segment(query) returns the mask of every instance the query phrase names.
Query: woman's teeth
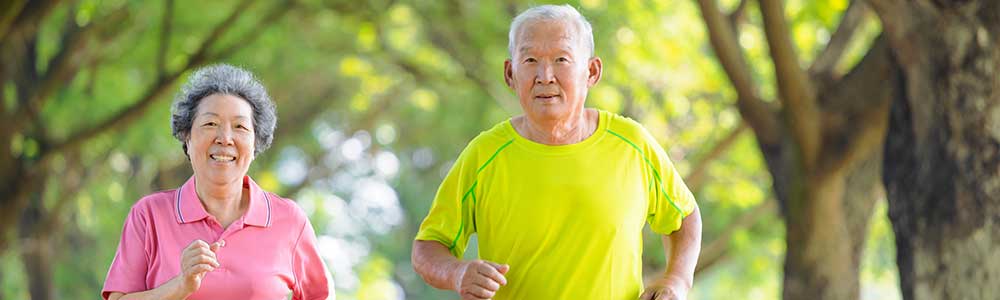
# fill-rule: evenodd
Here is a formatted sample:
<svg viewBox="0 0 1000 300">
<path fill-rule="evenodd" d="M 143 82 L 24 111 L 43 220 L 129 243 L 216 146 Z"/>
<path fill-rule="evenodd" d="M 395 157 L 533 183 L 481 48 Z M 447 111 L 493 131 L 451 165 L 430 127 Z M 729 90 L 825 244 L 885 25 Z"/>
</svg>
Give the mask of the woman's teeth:
<svg viewBox="0 0 1000 300">
<path fill-rule="evenodd" d="M 216 161 L 223 162 L 228 162 L 236 160 L 234 159 L 236 158 L 232 156 L 218 155 L 210 155 L 210 158 Z"/>
</svg>

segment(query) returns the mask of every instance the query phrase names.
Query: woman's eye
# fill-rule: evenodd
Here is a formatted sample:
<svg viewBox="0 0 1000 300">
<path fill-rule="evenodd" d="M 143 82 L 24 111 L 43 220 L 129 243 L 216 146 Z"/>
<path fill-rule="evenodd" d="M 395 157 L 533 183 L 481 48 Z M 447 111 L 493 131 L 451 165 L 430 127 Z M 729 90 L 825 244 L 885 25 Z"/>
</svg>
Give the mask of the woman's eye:
<svg viewBox="0 0 1000 300">
<path fill-rule="evenodd" d="M 202 126 L 216 126 L 217 124 L 218 123 L 212 122 L 207 122 Z"/>
</svg>

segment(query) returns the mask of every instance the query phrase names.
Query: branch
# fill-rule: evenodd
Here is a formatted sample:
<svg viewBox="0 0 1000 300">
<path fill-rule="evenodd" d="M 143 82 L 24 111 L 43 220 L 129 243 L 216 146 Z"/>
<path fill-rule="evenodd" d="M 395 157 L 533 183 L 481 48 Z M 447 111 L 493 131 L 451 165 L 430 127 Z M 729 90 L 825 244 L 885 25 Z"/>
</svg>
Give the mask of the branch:
<svg viewBox="0 0 1000 300">
<path fill-rule="evenodd" d="M 158 99 L 162 96 L 181 74 L 193 68 L 204 64 L 209 58 L 218 57 L 208 54 L 209 50 L 225 32 L 229 30 L 237 18 L 244 12 L 251 1 L 245 0 L 236 6 L 225 20 L 215 27 L 208 36 L 204 39 L 199 48 L 191 57 L 182 69 L 168 74 L 160 74 L 152 86 L 148 88 L 141 98 L 130 106 L 124 109 L 115 115 L 92 127 L 71 134 L 65 141 L 54 143 L 45 143 L 51 146 L 43 150 L 41 156 L 42 160 L 50 159 L 55 154 L 79 147 L 82 143 L 91 139 L 98 135 L 113 129 L 124 127 L 136 120 Z M 260 22 L 268 21 L 265 19 Z"/>
<path fill-rule="evenodd" d="M 840 61 L 846 51 L 848 45 L 855 34 L 864 17 L 866 10 L 865 4 L 861 2 L 863 0 L 855 0 L 850 3 L 848 8 L 842 15 L 840 23 L 828 42 L 826 46 L 818 56 L 810 67 L 808 73 L 815 78 L 832 78 L 831 74 L 836 66 Z"/>
<path fill-rule="evenodd" d="M 747 63 L 742 53 L 731 25 L 718 9 L 714 0 L 699 0 L 699 6 L 709 34 L 710 43 L 726 74 L 737 92 L 737 105 L 742 116 L 753 129 L 759 140 L 764 144 L 777 144 L 780 139 L 780 131 L 774 114 L 770 108 L 760 99 L 754 83 Z"/>
<path fill-rule="evenodd" d="M 705 174 L 707 174 L 708 165 L 727 151 L 735 142 L 740 135 L 748 128 L 746 123 L 741 122 L 737 127 L 733 129 L 715 145 L 711 149 L 708 153 L 701 158 L 692 168 L 690 173 L 683 180 L 691 191 L 698 190 L 704 182 Z"/>
<path fill-rule="evenodd" d="M 71 164 L 73 165 L 63 173 L 67 175 L 62 177 L 61 191 L 57 194 L 54 205 L 44 213 L 42 218 L 35 227 L 30 229 L 32 232 L 31 236 L 36 236 L 42 233 L 48 233 L 58 229 L 61 225 L 63 217 L 66 212 L 66 207 L 76 199 L 75 197 L 81 189 L 85 187 L 93 177 L 93 172 L 99 168 L 88 168 L 84 167 L 80 164 Z M 106 161 L 116 147 L 113 146 L 106 148 L 95 162 Z M 79 151 L 74 151 L 66 155 L 71 156 L 70 161 L 78 161 L 80 157 Z"/>
<path fill-rule="evenodd" d="M 103 27 L 112 24 L 120 24 L 128 15 L 124 5 L 104 18 L 101 23 L 90 23 L 83 27 L 78 27 L 73 20 L 68 21 L 70 29 L 64 33 L 59 51 L 48 63 L 47 69 L 41 79 L 41 83 L 33 88 L 27 102 L 19 107 L 15 116 L 14 125 L 24 127 L 20 124 L 30 123 L 34 121 L 47 100 L 61 87 L 71 82 L 87 59 L 88 53 L 87 49 L 93 35 L 97 34 Z"/>
<path fill-rule="evenodd" d="M 889 42 L 893 49 L 894 55 L 896 59 L 903 66 L 916 65 L 922 66 L 928 64 L 921 48 L 918 41 L 912 37 L 922 33 L 911 33 L 918 25 L 919 20 L 925 20 L 925 11 L 921 9 L 914 7 L 908 1 L 898 0 L 867 0 L 868 3 L 874 12 L 878 15 L 881 22 L 883 34 L 887 37 Z"/>
<path fill-rule="evenodd" d="M 37 1 L 29 1 L 26 3 L 12 3 L 10 14 L 16 14 L 17 9 L 12 9 L 19 5 L 23 6 L 19 9 L 20 13 L 15 16 L 8 26 L 0 27 L 0 46 L 7 46 L 8 38 L 13 37 L 20 37 L 34 35 L 37 30 L 42 19 L 50 14 L 60 1 L 56 0 L 52 1 L 39 0 Z"/>
<path fill-rule="evenodd" d="M 769 198 L 761 203 L 739 215 L 733 223 L 725 227 L 726 229 L 704 247 L 702 253 L 699 257 L 699 261 L 696 267 L 695 273 L 698 274 L 714 265 L 723 259 L 729 251 L 732 235 L 741 230 L 745 230 L 754 225 L 764 217 L 769 216 L 774 212 L 778 202 Z"/>
<path fill-rule="evenodd" d="M 209 60 L 208 53 L 211 48 L 232 26 L 242 13 L 249 7 L 253 0 L 244 0 L 237 4 L 237 5 L 227 17 L 208 34 L 197 51 L 189 57 L 188 62 L 182 71 L 179 71 L 169 75 L 180 75 L 182 72 L 204 63 Z M 162 77 L 165 74 L 161 73 Z"/>
<path fill-rule="evenodd" d="M 0 14 L 0 40 L 1 42 L 10 28 L 10 27 L 25 7 L 28 1 L 22 0 L 18 0 L 14 1 L 8 1 L 0 2 L 0 11 L 4 12 Z"/>
<path fill-rule="evenodd" d="M 865 157 L 872 151 L 877 151 L 883 140 L 888 126 L 888 114 L 892 101 L 902 92 L 901 81 L 902 72 L 893 57 L 887 39 L 884 35 L 876 39 L 869 51 L 858 65 L 841 80 L 836 83 L 825 93 L 829 98 L 825 111 L 829 111 L 824 118 L 828 133 L 824 138 L 824 149 L 823 158 L 820 165 L 823 170 L 836 171 L 842 170 L 854 162 Z"/>
<path fill-rule="evenodd" d="M 761 203 L 743 212 L 716 237 L 711 241 L 703 244 L 704 246 L 699 256 L 695 271 L 695 277 L 727 258 L 730 250 L 732 235 L 741 230 L 746 230 L 754 225 L 763 218 L 771 216 L 775 210 L 777 203 L 775 199 L 768 198 Z M 644 280 L 646 282 L 657 279 L 667 272 L 666 267 L 657 271 L 648 273 Z"/>
<path fill-rule="evenodd" d="M 500 108 L 508 112 L 519 110 L 508 105 L 514 101 L 503 101 L 510 96 L 506 93 L 498 93 L 492 88 L 494 85 L 491 80 L 486 79 L 479 71 L 483 69 L 483 61 L 474 57 L 470 57 L 465 54 L 470 51 L 462 51 L 457 45 L 466 45 L 475 47 L 475 43 L 469 38 L 465 31 L 453 31 L 452 28 L 461 28 L 460 25 L 444 23 L 437 19 L 432 19 L 429 14 L 420 13 L 423 25 L 428 27 L 426 31 L 434 45 L 446 53 L 461 66 L 466 78 L 470 79 L 495 101 Z M 446 6 L 452 9 L 443 14 L 451 16 L 448 20 L 458 21 L 462 19 L 462 10 L 456 9 L 461 3 L 453 1 Z M 475 54 L 481 53 L 481 49 L 476 48 Z"/>
<path fill-rule="evenodd" d="M 760 0 L 759 4 L 764 23 L 771 56 L 774 62 L 776 77 L 780 98 L 783 102 L 785 121 L 792 133 L 793 140 L 797 143 L 801 161 L 806 170 L 813 170 L 820 150 L 820 116 L 816 101 L 814 92 L 807 77 L 799 65 L 795 50 L 788 31 L 788 26 L 785 21 L 783 4 L 778 0 Z"/>
<path fill-rule="evenodd" d="M 742 23 L 746 21 L 746 7 L 748 6 L 749 0 L 741 0 L 737 6 L 732 12 L 727 15 L 727 19 L 728 19 L 731 26 L 731 31 L 735 34 L 739 33 L 739 28 Z"/>
<path fill-rule="evenodd" d="M 174 0 L 164 0 L 164 13 L 161 24 L 160 39 L 160 43 L 156 59 L 156 70 L 157 74 L 162 74 L 166 73 L 166 64 L 165 59 L 169 46 L 172 28 L 172 24 L 174 4 Z"/>
<path fill-rule="evenodd" d="M 245 48 L 245 46 L 254 43 L 261 35 L 259 30 L 252 30 L 239 37 L 235 42 L 212 55 L 208 61 L 216 60 L 233 55 L 238 50 Z M 289 11 L 295 6 L 297 2 L 293 0 L 286 0 L 279 3 L 263 18 L 261 18 L 255 26 L 255 28 L 264 28 L 269 27 L 275 22 L 279 20 Z"/>
</svg>

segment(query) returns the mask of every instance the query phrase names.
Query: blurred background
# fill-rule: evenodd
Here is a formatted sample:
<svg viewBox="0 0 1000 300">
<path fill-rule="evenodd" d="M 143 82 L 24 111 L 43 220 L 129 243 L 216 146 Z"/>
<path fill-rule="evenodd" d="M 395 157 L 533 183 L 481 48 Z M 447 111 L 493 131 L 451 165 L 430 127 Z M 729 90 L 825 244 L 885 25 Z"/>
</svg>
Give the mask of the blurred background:
<svg viewBox="0 0 1000 300">
<path fill-rule="evenodd" d="M 438 186 L 463 146 L 480 132 L 520 112 L 516 97 L 502 82 L 509 23 L 518 12 L 545 1 L 320 1 L 316 0 L 264 1 L 119 0 L 15 1 L 0 4 L 0 81 L 2 85 L 0 186 L 0 296 L 4 299 L 77 299 L 98 297 L 129 209 L 143 195 L 180 186 L 193 172 L 169 126 L 169 102 L 194 68 L 219 61 L 245 67 L 260 77 L 277 104 L 279 119 L 273 147 L 254 160 L 249 174 L 265 189 L 295 200 L 309 215 L 319 237 L 319 248 L 334 277 L 338 299 L 457 299 L 454 293 L 429 288 L 413 271 L 409 259 L 412 240 Z M 890 103 L 860 92 L 844 97 L 861 100 L 835 111 L 843 118 L 822 118 L 824 131 L 822 151 L 817 157 L 843 157 L 836 166 L 816 171 L 840 179 L 833 196 L 796 194 L 796 188 L 820 182 L 783 162 L 784 149 L 810 149 L 809 137 L 784 124 L 810 124 L 809 114 L 801 114 L 786 87 L 803 78 L 810 82 L 811 100 L 823 115 L 838 105 L 825 105 L 847 92 L 863 91 L 860 83 L 898 90 L 899 67 L 881 67 L 882 76 L 862 77 L 857 88 L 844 85 L 869 52 L 888 57 L 881 24 L 892 17 L 865 1 L 784 1 L 777 11 L 782 23 L 766 18 L 769 7 L 754 1 L 631 1 L 584 0 L 569 2 L 593 23 L 597 55 L 604 59 L 604 79 L 590 91 L 587 105 L 632 117 L 648 128 L 668 152 L 701 206 L 704 223 L 703 251 L 690 299 L 769 299 L 798 298 L 783 288 L 788 278 L 826 268 L 853 290 L 845 299 L 898 299 L 902 297 L 895 238 L 882 181 L 882 145 Z M 812 268 L 796 267 L 796 254 L 817 244 L 808 237 L 824 230 L 811 224 L 810 206 L 793 203 L 834 203 L 843 232 L 832 243 L 848 243 L 844 270 L 832 259 L 818 259 Z M 664 270 L 664 257 L 659 238 L 646 231 L 644 271 L 652 276 Z M 996 37 L 994 26 L 985 33 L 968 30 L 969 39 Z M 768 50 L 781 42 L 795 50 L 790 56 Z M 781 66 L 794 66 L 799 73 L 782 71 Z M 979 249 L 996 249 L 996 240 Z"/>
</svg>

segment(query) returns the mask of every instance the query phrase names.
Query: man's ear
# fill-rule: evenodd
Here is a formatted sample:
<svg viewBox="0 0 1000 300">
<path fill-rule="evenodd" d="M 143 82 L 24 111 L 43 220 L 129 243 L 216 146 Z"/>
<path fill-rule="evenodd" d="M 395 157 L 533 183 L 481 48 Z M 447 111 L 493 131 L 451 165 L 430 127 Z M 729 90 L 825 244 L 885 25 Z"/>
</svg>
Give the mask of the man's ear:
<svg viewBox="0 0 1000 300">
<path fill-rule="evenodd" d="M 588 64 L 588 88 L 592 87 L 598 83 L 602 77 L 603 65 L 602 61 L 599 57 L 595 56 L 595 57 L 589 59 Z"/>
<path fill-rule="evenodd" d="M 512 67 L 512 63 L 510 59 L 506 59 L 504 63 L 504 80 L 507 86 L 511 88 L 512 89 L 514 89 L 514 83 Z"/>
</svg>

